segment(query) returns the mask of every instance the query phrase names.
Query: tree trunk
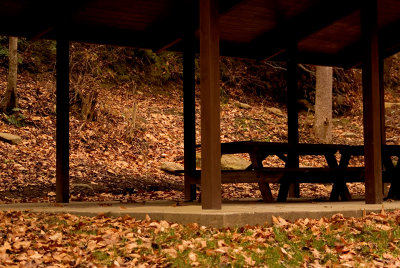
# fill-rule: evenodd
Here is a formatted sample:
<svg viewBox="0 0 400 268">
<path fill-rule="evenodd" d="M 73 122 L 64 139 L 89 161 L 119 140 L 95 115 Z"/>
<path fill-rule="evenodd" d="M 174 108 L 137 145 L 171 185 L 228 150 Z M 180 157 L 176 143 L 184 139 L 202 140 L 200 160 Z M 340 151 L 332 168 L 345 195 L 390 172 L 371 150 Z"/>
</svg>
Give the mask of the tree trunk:
<svg viewBox="0 0 400 268">
<path fill-rule="evenodd" d="M 321 142 L 326 143 L 330 143 L 332 139 L 332 132 L 331 134 L 332 126 L 332 67 L 327 67 L 317 66 L 316 71 L 316 90 L 315 111 L 315 115 L 314 132 L 317 138 Z"/>
<path fill-rule="evenodd" d="M 18 61 L 17 46 L 18 38 L 9 36 L 9 64 L 8 83 L 6 92 L 4 97 L 0 104 L 0 110 L 6 113 L 11 113 L 14 108 L 17 108 L 17 96 L 16 92 L 17 80 L 17 69 Z"/>
</svg>

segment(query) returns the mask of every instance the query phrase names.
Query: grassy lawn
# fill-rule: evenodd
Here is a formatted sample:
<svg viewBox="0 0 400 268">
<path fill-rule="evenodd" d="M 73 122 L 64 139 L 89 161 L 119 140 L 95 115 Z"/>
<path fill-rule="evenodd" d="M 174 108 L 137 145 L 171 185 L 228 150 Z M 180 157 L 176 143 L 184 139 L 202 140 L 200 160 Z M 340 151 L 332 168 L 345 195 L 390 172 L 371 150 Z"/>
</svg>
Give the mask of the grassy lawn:
<svg viewBox="0 0 400 268">
<path fill-rule="evenodd" d="M 10 267 L 46 267 L 50 266 L 57 267 L 129 267 L 136 266 L 145 267 L 150 266 L 165 267 L 242 267 L 246 266 L 269 267 L 368 267 L 375 266 L 396 267 L 400 265 L 399 249 L 400 233 L 400 211 L 367 215 L 362 218 L 344 218 L 339 214 L 327 219 L 302 219 L 292 223 L 280 218 L 273 218 L 273 225 L 239 227 L 235 228 L 217 229 L 200 226 L 196 223 L 185 225 L 163 221 L 145 220 L 136 220 L 128 216 L 116 218 L 112 218 L 101 215 L 93 218 L 64 214 L 42 214 L 10 211 L 0 213 L 0 265 Z"/>
</svg>

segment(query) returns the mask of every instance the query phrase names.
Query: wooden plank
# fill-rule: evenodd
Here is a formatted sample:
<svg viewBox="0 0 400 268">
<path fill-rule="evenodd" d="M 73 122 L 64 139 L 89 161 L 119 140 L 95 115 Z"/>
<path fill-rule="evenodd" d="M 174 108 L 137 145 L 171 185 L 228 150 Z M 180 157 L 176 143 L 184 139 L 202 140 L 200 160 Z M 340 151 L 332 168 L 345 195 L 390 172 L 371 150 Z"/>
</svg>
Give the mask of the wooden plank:
<svg viewBox="0 0 400 268">
<path fill-rule="evenodd" d="M 349 145 L 337 144 L 309 144 L 299 143 L 295 145 L 291 145 L 288 143 L 264 142 L 252 141 L 241 141 L 239 142 L 230 142 L 221 144 L 221 153 L 224 154 L 251 153 L 255 149 L 267 155 L 278 155 L 292 153 L 294 152 L 300 155 L 317 155 L 334 154 L 339 151 L 340 152 L 345 153 L 356 156 L 357 155 L 364 155 L 364 147 L 362 146 Z M 400 156 L 400 146 L 391 145 L 386 147 L 387 152 L 395 155 L 396 151 Z M 196 145 L 197 149 L 201 146 Z"/>
<path fill-rule="evenodd" d="M 209 0 L 200 0 L 200 67 L 201 107 L 201 117 L 202 165 L 201 183 L 202 187 L 202 191 L 201 195 L 203 209 L 221 209 L 221 155 L 220 132 L 220 93 L 219 60 L 219 44 L 218 9 L 217 1 Z"/>
<path fill-rule="evenodd" d="M 235 171 L 229 170 L 231 171 L 222 171 L 221 174 L 222 180 L 221 178 L 222 183 L 226 184 L 227 183 L 258 183 L 264 180 L 260 178 L 255 171 Z M 194 178 L 193 182 L 199 184 L 201 183 L 201 172 L 200 170 L 196 170 L 194 174 Z M 272 180 L 277 181 L 280 176 L 279 173 L 277 176 L 277 173 L 274 173 L 269 176 L 268 175 L 268 180 Z"/>
<path fill-rule="evenodd" d="M 400 145 L 385 145 L 383 146 L 384 154 L 386 154 L 392 156 L 396 156 L 400 157 Z"/>
<path fill-rule="evenodd" d="M 222 183 L 265 183 L 266 181 L 276 179 L 277 178 L 281 176 L 276 174 L 271 174 L 267 179 L 266 177 L 260 178 L 260 177 L 256 172 L 252 171 L 222 171 Z"/>
<path fill-rule="evenodd" d="M 222 179 L 222 183 L 285 183 L 289 182 L 310 183 L 335 183 L 339 177 L 344 177 L 346 182 L 364 182 L 364 168 L 360 167 L 350 167 L 348 168 L 338 168 L 334 169 L 330 168 L 299 168 L 295 169 L 281 168 L 263 168 L 256 171 L 238 170 L 223 170 L 221 173 Z M 194 178 L 194 183 L 200 183 L 201 172 L 200 170 L 196 170 Z"/>
<path fill-rule="evenodd" d="M 183 98 L 184 120 L 184 196 L 185 200 L 196 200 L 196 184 L 193 184 L 193 178 L 196 167 L 196 150 L 195 117 L 195 50 L 196 42 L 195 38 L 196 22 L 193 21 L 194 14 L 196 9 L 192 1 L 186 1 L 185 18 L 184 43 L 183 66 Z"/>
<path fill-rule="evenodd" d="M 382 140 L 381 135 L 380 94 L 379 69 L 379 48 L 377 16 L 377 0 L 366 0 L 362 1 L 361 16 L 362 36 L 364 47 L 363 74 L 363 99 L 364 137 L 365 159 L 365 184 L 366 192 L 365 196 L 367 204 L 379 204 L 383 202 L 382 187 L 382 171 L 381 144 Z"/>
<path fill-rule="evenodd" d="M 56 70 L 56 111 L 57 115 L 56 126 L 56 201 L 59 203 L 69 203 L 69 40 L 61 38 L 57 40 L 57 41 Z"/>
<path fill-rule="evenodd" d="M 254 58 L 260 60 L 273 58 L 286 50 L 288 42 L 297 42 L 318 31 L 338 20 L 350 14 L 358 9 L 359 5 L 358 1 L 350 1 L 340 0 L 338 1 L 323 1 L 311 8 L 296 16 L 278 24 L 278 26 L 272 30 L 260 36 L 243 48 L 243 53 L 247 54 L 247 57 Z"/>
</svg>

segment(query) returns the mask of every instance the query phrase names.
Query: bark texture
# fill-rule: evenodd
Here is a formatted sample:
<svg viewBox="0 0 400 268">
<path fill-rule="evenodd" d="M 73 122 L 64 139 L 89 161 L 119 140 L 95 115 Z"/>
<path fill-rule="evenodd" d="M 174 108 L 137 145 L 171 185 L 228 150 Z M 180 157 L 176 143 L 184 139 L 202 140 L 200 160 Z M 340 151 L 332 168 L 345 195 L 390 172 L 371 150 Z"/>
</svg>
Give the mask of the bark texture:
<svg viewBox="0 0 400 268">
<path fill-rule="evenodd" d="M 317 66 L 316 71 L 316 92 L 315 111 L 315 115 L 314 132 L 317 138 L 321 142 L 326 143 L 330 143 L 332 139 L 332 75 L 332 67 L 327 67 Z"/>
<path fill-rule="evenodd" d="M 0 110 L 6 113 L 11 113 L 14 108 L 17 108 L 18 103 L 17 102 L 17 95 L 16 91 L 17 81 L 17 72 L 18 58 L 17 49 L 18 37 L 9 37 L 9 64 L 8 83 L 6 92 L 3 99 L 0 104 Z"/>
</svg>

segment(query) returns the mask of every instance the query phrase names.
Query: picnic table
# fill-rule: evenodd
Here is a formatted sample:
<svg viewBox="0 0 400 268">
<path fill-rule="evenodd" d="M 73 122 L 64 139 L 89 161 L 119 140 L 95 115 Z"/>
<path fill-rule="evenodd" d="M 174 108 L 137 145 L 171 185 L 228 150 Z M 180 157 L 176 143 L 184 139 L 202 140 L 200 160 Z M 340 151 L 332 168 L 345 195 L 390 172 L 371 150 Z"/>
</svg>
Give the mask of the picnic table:
<svg viewBox="0 0 400 268">
<path fill-rule="evenodd" d="M 222 170 L 222 183 L 258 183 L 264 202 L 271 202 L 273 199 L 269 183 L 279 183 L 280 187 L 277 200 L 281 202 L 286 201 L 288 195 L 290 183 L 332 183 L 333 185 L 329 200 L 335 201 L 340 199 L 348 201 L 352 199 L 346 183 L 351 182 L 365 182 L 365 171 L 364 167 L 349 167 L 350 159 L 354 156 L 364 156 L 364 146 L 358 145 L 324 144 L 301 144 L 291 145 L 287 143 L 280 143 L 249 141 L 243 141 L 241 142 L 221 143 L 221 154 L 249 154 L 251 161 L 251 166 L 245 170 Z M 400 169 L 398 165 L 394 165 L 391 157 L 394 156 L 400 157 L 400 146 L 394 145 L 384 145 L 382 149 L 383 173 L 383 181 L 392 183 L 388 196 L 390 198 L 395 198 L 399 196 L 400 181 L 395 179 L 400 175 Z M 303 156 L 314 156 L 319 155 L 324 156 L 327 165 L 323 167 L 292 167 L 288 165 L 288 155 Z M 273 155 L 277 156 L 285 162 L 285 167 L 265 167 L 262 163 L 265 158 Z M 194 175 L 194 179 L 193 184 L 200 184 L 201 171 L 197 170 Z"/>
</svg>

